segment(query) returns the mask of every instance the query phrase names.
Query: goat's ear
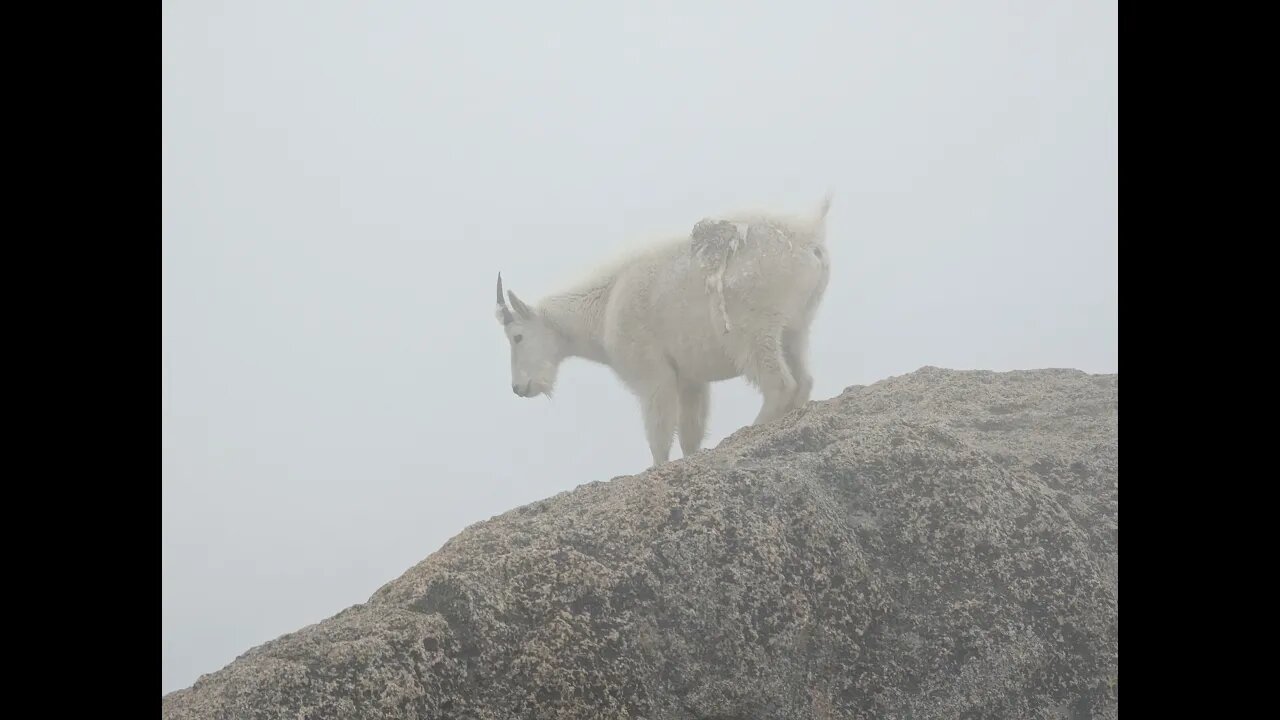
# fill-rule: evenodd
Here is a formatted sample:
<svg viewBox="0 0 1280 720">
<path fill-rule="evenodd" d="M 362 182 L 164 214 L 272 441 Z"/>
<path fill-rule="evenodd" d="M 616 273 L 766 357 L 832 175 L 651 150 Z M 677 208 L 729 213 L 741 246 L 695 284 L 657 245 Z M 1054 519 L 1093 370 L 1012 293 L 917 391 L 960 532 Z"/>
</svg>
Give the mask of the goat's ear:
<svg viewBox="0 0 1280 720">
<path fill-rule="evenodd" d="M 520 316 L 526 319 L 530 319 L 534 317 L 535 313 L 532 309 L 516 296 L 512 291 L 508 290 L 507 293 L 511 305 Z"/>
</svg>

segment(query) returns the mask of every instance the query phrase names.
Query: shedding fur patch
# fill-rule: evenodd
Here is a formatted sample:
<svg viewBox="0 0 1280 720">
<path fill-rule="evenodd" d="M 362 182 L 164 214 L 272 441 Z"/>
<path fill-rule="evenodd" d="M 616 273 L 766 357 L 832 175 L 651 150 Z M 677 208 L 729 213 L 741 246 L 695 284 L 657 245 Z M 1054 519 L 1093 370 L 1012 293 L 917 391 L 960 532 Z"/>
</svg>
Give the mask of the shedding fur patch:
<svg viewBox="0 0 1280 720">
<path fill-rule="evenodd" d="M 691 234 L 691 256 L 704 273 L 707 291 L 711 297 L 713 311 L 717 311 L 722 321 L 725 334 L 733 329 L 727 311 L 724 294 L 724 276 L 729 260 L 743 243 L 755 243 L 760 246 L 770 242 L 786 243 L 789 249 L 794 247 L 790 234 L 776 224 L 768 222 L 735 222 L 704 219 L 695 225 Z"/>
<path fill-rule="evenodd" d="M 711 296 L 713 310 L 718 311 L 722 320 L 725 334 L 732 330 L 731 322 L 728 316 L 724 298 L 724 274 L 730 257 L 737 249 L 740 242 L 744 241 L 749 229 L 743 233 L 735 223 L 724 221 L 702 220 L 695 225 L 691 234 L 691 255 L 704 273 L 707 291 Z"/>
</svg>

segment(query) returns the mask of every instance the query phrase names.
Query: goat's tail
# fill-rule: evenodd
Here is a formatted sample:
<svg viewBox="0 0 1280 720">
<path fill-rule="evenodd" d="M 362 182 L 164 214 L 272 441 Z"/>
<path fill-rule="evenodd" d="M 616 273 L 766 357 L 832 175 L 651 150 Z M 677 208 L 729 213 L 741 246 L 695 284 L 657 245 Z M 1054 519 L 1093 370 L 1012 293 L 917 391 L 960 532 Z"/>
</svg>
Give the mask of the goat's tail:
<svg viewBox="0 0 1280 720">
<path fill-rule="evenodd" d="M 747 232 L 743 226 L 762 225 L 787 227 L 790 231 L 804 232 L 807 227 L 818 228 L 824 224 L 834 199 L 834 191 L 829 188 L 812 212 L 778 213 L 755 210 L 747 210 L 727 213 L 719 219 L 739 225 L 739 232 L 744 238 Z"/>
</svg>

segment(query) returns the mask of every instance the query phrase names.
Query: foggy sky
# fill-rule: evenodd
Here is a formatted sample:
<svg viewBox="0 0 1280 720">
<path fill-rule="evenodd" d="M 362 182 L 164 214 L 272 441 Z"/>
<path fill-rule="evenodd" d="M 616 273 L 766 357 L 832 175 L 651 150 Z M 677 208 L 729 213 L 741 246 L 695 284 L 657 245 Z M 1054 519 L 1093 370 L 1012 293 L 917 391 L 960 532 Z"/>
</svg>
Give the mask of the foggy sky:
<svg viewBox="0 0 1280 720">
<path fill-rule="evenodd" d="M 492 313 L 495 275 L 530 303 L 640 237 L 687 232 L 702 217 L 747 206 L 806 212 L 833 189 L 828 235 L 833 277 L 811 333 L 815 400 L 927 365 L 998 370 L 1058 367 L 1117 372 L 1117 43 L 1115 2 L 819 2 L 471 3 L 289 1 L 201 3 L 165 2 L 163 26 L 163 692 L 185 687 L 254 646 L 363 601 L 467 525 L 586 482 L 639 472 L 650 462 L 637 403 L 602 366 L 568 360 L 553 400 L 516 398 L 510 388 L 508 345 Z M 754 418 L 761 398 L 740 379 L 714 385 L 707 448 Z"/>
</svg>

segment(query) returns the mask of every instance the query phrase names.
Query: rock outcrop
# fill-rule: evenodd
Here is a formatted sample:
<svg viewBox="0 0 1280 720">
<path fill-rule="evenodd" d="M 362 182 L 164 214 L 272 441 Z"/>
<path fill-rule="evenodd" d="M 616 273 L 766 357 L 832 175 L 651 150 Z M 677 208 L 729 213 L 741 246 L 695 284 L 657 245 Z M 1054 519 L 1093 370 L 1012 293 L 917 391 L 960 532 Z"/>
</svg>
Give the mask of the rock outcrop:
<svg viewBox="0 0 1280 720">
<path fill-rule="evenodd" d="M 766 427 L 744 428 L 713 449 L 641 474 L 588 484 L 473 525 L 359 606 L 259 647 L 162 701 L 164 719 L 546 718 L 747 719 L 905 718 L 1116 718 L 1118 711 L 1118 575 L 1117 378 L 1067 370 L 960 372 L 928 367 L 811 404 Z"/>
</svg>

